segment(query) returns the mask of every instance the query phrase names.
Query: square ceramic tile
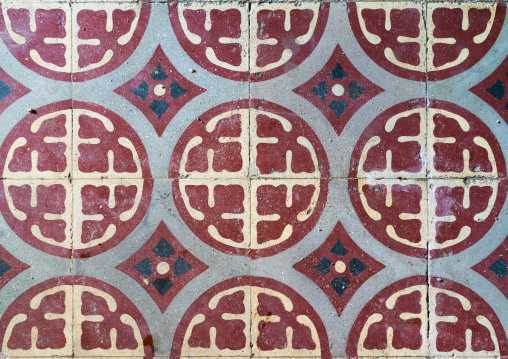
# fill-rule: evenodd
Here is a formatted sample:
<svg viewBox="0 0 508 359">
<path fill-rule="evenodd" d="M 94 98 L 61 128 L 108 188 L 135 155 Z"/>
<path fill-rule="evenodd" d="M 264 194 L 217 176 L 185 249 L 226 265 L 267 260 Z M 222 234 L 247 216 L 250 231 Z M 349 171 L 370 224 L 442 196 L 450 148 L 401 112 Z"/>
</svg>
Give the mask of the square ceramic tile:
<svg viewBox="0 0 508 359">
<path fill-rule="evenodd" d="M 412 1 L 303 2 L 219 1 L 38 1 L 3 1 L 0 7 L 0 357 L 13 358 L 307 358 L 508 358 L 508 282 L 508 212 L 505 206 L 508 183 L 505 157 L 508 152 L 508 32 L 505 3 Z"/>
<path fill-rule="evenodd" d="M 170 2 L 169 7 L 169 16 L 174 33 L 183 49 L 195 62 L 205 69 L 219 76 L 239 81 L 247 81 L 249 74 L 249 21 L 248 4 L 239 2 L 231 2 L 225 3 L 208 1 L 200 2 Z"/>
<path fill-rule="evenodd" d="M 19 62 L 32 71 L 49 78 L 66 82 L 71 80 L 73 67 L 72 49 L 73 41 L 73 21 L 70 3 L 46 1 L 4 1 L 2 5 L 3 20 L 2 25 L 2 40 Z"/>
<path fill-rule="evenodd" d="M 431 355 L 448 357 L 456 355 L 461 357 L 478 358 L 494 357 L 500 353 L 507 344 L 503 329 L 504 317 L 503 311 L 499 311 L 499 302 L 504 296 L 500 290 L 490 291 L 492 279 L 486 280 L 488 273 L 480 271 L 477 265 L 466 271 L 462 269 L 460 265 L 449 261 L 430 266 L 429 274 L 429 346 Z M 465 258 L 469 265 L 474 262 L 469 258 Z"/>
<path fill-rule="evenodd" d="M 303 2 L 298 4 L 292 3 L 256 3 L 251 6 L 249 15 L 250 25 L 250 63 L 251 81 L 261 81 L 272 78 L 297 66 L 310 54 L 319 41 L 323 33 L 329 10 L 329 4 L 317 2 Z"/>
</svg>

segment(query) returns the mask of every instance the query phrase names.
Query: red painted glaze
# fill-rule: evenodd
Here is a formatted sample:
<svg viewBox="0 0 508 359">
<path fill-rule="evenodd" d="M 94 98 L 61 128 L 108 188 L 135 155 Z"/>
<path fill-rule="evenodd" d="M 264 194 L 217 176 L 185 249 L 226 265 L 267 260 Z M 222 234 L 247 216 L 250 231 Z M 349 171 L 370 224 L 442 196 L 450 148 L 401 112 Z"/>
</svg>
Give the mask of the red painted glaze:
<svg viewBox="0 0 508 359">
<path fill-rule="evenodd" d="M 41 354 L 72 355 L 84 355 L 92 353 L 107 356 L 120 354 L 150 356 L 154 354 L 152 337 L 143 316 L 130 300 L 122 293 L 112 286 L 94 278 L 77 276 L 68 276 L 51 279 L 38 284 L 24 292 L 9 307 L 0 320 L 0 343 L 3 354 L 26 354 L 29 350 L 31 355 Z M 112 343 L 110 334 L 112 330 L 116 330 L 116 341 Z M 34 332 L 32 328 L 37 328 L 37 337 L 33 337 Z M 99 315 L 103 320 L 98 320 Z"/>
<path fill-rule="evenodd" d="M 150 17 L 150 4 L 146 3 L 124 6 L 108 6 L 98 7 L 91 5 L 73 5 L 73 18 L 69 4 L 46 3 L 42 4 L 18 4 L 2 4 L 3 10 L 0 21 L 0 33 L 3 40 L 17 60 L 30 69 L 44 76 L 61 81 L 86 81 L 108 73 L 120 66 L 134 52 L 144 33 Z M 107 23 L 110 15 L 111 24 Z M 30 25 L 33 20 L 35 27 Z"/>
<path fill-rule="evenodd" d="M 310 127 L 294 113 L 278 105 L 256 101 L 249 102 L 245 100 L 223 104 L 208 111 L 191 123 L 176 145 L 170 165 L 169 178 L 178 178 L 173 182 L 174 200 L 180 214 L 186 223 L 202 241 L 228 254 L 247 255 L 254 258 L 272 255 L 288 248 L 302 239 L 313 227 L 321 214 L 327 194 L 327 178 L 329 173 L 326 155 L 317 137 Z M 287 196 L 287 190 L 292 190 L 289 203 Z M 247 134 L 250 116 L 251 132 Z M 213 197 L 208 194 L 211 190 L 215 191 Z"/>
<path fill-rule="evenodd" d="M 225 352 L 231 355 L 250 355 L 251 350 L 257 357 L 271 354 L 301 356 L 309 353 L 322 358 L 331 358 L 325 329 L 320 318 L 305 299 L 288 286 L 272 279 L 246 276 L 228 279 L 210 288 L 191 305 L 179 323 L 173 341 L 171 356 L 182 356 L 205 353 L 212 356 L 217 356 Z M 292 339 L 289 343 L 286 333 L 292 328 Z M 278 316 L 279 320 L 271 320 L 272 316 Z M 213 341 L 212 332 L 216 333 Z"/>
<path fill-rule="evenodd" d="M 172 234 L 167 227 L 164 222 L 161 222 L 155 231 L 141 248 L 127 260 L 115 267 L 125 273 L 135 280 L 144 290 L 145 289 L 163 313 L 182 288 L 209 267 L 191 254 Z M 144 263 L 149 263 L 149 267 L 143 267 Z M 164 273 L 167 267 L 168 272 Z"/>
<path fill-rule="evenodd" d="M 151 177 L 147 155 L 141 140 L 131 127 L 118 115 L 98 105 L 74 101 L 72 112 L 70 100 L 44 106 L 29 114 L 12 129 L 0 148 L 0 167 L 5 180 L 0 191 L 0 209 L 10 227 L 25 241 L 34 247 L 54 255 L 65 257 L 87 257 L 104 252 L 119 243 L 139 224 L 149 205 L 153 181 Z M 71 182 L 74 192 L 74 202 L 71 201 Z M 71 245 L 70 231 L 72 227 L 74 231 Z"/>
</svg>

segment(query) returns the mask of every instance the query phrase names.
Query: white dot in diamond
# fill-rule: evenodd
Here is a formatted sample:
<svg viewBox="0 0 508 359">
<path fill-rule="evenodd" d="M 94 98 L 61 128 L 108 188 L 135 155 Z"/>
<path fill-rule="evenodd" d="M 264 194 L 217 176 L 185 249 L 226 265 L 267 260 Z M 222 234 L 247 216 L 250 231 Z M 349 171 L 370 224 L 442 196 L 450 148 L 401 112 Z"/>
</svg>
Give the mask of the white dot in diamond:
<svg viewBox="0 0 508 359">
<path fill-rule="evenodd" d="M 158 274 L 163 275 L 169 272 L 170 268 L 169 264 L 165 262 L 161 262 L 157 265 L 156 270 Z"/>
<path fill-rule="evenodd" d="M 337 96 L 341 96 L 343 95 L 345 91 L 343 86 L 339 84 L 335 84 L 332 88 L 332 93 Z"/>
<path fill-rule="evenodd" d="M 155 95 L 159 96 L 163 96 L 164 95 L 166 91 L 166 87 L 164 86 L 165 85 L 159 84 L 154 87 L 154 91 Z"/>
<path fill-rule="evenodd" d="M 346 265 L 345 263 L 341 261 L 337 261 L 334 266 L 336 272 L 339 273 L 344 273 L 346 269 Z"/>
</svg>

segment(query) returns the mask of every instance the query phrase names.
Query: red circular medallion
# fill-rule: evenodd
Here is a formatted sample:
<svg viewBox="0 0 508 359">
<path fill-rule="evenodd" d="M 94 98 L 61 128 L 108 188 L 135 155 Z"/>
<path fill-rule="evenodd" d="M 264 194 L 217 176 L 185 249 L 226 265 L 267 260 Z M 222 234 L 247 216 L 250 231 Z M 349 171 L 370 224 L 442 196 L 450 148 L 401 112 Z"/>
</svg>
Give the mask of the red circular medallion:
<svg viewBox="0 0 508 359">
<path fill-rule="evenodd" d="M 443 101 L 431 101 L 426 108 L 425 100 L 421 99 L 395 105 L 381 114 L 365 129 L 353 151 L 349 184 L 350 196 L 355 209 L 362 222 L 374 237 L 390 248 L 411 256 L 424 257 L 429 249 L 431 259 L 460 252 L 477 242 L 490 230 L 506 198 L 507 186 L 501 179 L 506 176 L 506 165 L 499 143 L 488 127 L 477 117 L 459 106 Z"/>
<path fill-rule="evenodd" d="M 445 79 L 465 71 L 477 63 L 489 51 L 499 35 L 505 18 L 506 4 L 459 4 L 436 2 L 425 4 L 414 2 L 386 4 L 371 2 L 351 2 L 347 4 L 351 27 L 359 43 L 370 58 L 386 70 L 400 77 L 420 81 L 432 81 Z"/>
<path fill-rule="evenodd" d="M 265 4 L 255 3 L 250 9 L 245 4 L 191 3 L 169 3 L 170 18 L 173 29 L 182 47 L 193 60 L 208 71 L 223 77 L 239 81 L 261 81 L 276 77 L 293 69 L 305 60 L 312 52 L 317 45 L 325 29 L 328 17 L 329 3 L 304 3 L 296 5 L 291 3 Z"/>
<path fill-rule="evenodd" d="M 0 168 L 4 179 L 0 188 L 0 209 L 9 226 L 25 241 L 34 247 L 54 255 L 75 258 L 92 256 L 103 252 L 118 244 L 134 229 L 144 216 L 150 201 L 152 184 L 147 154 L 141 141 L 133 129 L 118 115 L 98 105 L 76 101 L 68 100 L 44 106 L 29 114 L 11 130 L 0 149 Z"/>
<path fill-rule="evenodd" d="M 247 255 L 254 258 L 273 255 L 286 249 L 298 242 L 314 227 L 323 209 L 327 194 L 328 161 L 324 150 L 318 138 L 309 125 L 291 111 L 275 104 L 266 102 L 245 100 L 223 104 L 208 111 L 190 124 L 176 145 L 171 162 L 169 177 L 177 179 L 173 182 L 174 200 L 180 214 L 191 230 L 204 242 L 228 254 Z"/>
</svg>

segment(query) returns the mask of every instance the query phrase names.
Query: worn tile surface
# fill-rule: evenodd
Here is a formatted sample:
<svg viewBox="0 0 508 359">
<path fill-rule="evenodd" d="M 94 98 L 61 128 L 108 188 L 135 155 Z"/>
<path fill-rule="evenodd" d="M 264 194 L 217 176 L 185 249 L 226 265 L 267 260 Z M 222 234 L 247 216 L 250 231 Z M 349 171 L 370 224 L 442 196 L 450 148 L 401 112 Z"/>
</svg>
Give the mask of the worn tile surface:
<svg viewBox="0 0 508 359">
<path fill-rule="evenodd" d="M 69 1 L 1 0 L 0 21 L 0 358 L 220 358 L 508 358 L 508 172 L 508 23 L 505 2 L 366 2 L 73 0 Z"/>
</svg>

